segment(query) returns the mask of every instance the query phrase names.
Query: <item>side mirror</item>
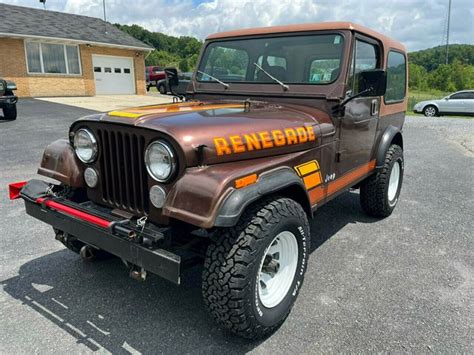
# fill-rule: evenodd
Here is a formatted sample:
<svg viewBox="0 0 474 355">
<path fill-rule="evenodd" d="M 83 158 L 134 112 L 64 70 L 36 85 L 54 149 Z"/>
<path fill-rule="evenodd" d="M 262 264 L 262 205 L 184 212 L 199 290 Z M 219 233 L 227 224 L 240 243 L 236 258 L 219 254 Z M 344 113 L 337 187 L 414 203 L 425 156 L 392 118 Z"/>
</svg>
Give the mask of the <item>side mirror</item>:
<svg viewBox="0 0 474 355">
<path fill-rule="evenodd" d="M 179 81 L 177 69 L 172 67 L 168 67 L 170 68 L 165 68 L 164 70 L 166 74 L 170 88 L 175 87 L 176 87 L 179 85 Z"/>
<path fill-rule="evenodd" d="M 363 71 L 359 73 L 359 92 L 362 93 L 361 97 L 374 96 L 383 96 L 386 92 L 386 88 L 387 80 L 385 71 L 380 69 L 375 69 L 373 70 Z"/>
<path fill-rule="evenodd" d="M 449 96 L 448 96 L 443 99 L 447 101 L 451 98 Z"/>
</svg>

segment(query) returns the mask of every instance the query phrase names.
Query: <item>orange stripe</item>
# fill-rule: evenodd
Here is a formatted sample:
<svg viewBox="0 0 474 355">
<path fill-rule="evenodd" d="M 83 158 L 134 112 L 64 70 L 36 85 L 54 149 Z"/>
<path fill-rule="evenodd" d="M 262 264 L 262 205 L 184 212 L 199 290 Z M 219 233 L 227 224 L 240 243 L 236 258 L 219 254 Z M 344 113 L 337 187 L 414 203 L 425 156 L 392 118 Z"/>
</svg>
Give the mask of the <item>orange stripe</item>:
<svg viewBox="0 0 474 355">
<path fill-rule="evenodd" d="M 309 192 L 311 204 L 314 204 L 331 195 L 349 186 L 357 180 L 370 172 L 375 169 L 376 161 L 377 160 L 373 160 L 368 163 L 358 167 L 347 173 L 341 177 L 335 180 L 324 186 L 317 187 Z"/>
<path fill-rule="evenodd" d="M 306 189 L 308 190 L 321 184 L 321 177 L 319 172 L 317 172 L 310 175 L 304 177 L 303 179 Z"/>
<path fill-rule="evenodd" d="M 317 161 L 314 160 L 297 166 L 295 168 L 300 176 L 303 176 L 315 171 L 319 169 L 319 165 Z"/>
</svg>

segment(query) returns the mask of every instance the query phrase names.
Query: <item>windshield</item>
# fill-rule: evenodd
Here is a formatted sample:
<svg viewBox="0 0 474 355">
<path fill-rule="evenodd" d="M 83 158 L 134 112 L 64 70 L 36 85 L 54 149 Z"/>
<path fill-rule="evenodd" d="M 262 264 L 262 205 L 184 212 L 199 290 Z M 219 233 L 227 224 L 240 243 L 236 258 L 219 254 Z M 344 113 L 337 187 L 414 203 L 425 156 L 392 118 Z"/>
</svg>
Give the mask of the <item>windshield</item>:
<svg viewBox="0 0 474 355">
<path fill-rule="evenodd" d="M 343 50 L 343 38 L 340 34 L 314 35 L 306 35 L 266 38 L 220 41 L 211 43 L 207 46 L 198 70 L 197 78 L 198 82 L 214 82 L 218 79 L 225 83 L 267 83 L 278 84 L 277 80 L 285 84 L 309 84 L 318 85 L 331 83 L 336 80 L 339 75 Z"/>
</svg>

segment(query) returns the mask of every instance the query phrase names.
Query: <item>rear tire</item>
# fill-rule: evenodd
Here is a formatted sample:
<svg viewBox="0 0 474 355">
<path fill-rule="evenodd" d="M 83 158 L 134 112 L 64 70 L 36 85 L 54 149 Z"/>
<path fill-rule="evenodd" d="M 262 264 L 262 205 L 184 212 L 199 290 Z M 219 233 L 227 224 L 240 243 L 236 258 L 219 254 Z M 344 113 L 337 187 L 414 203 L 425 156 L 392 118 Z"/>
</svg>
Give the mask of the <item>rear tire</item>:
<svg viewBox="0 0 474 355">
<path fill-rule="evenodd" d="M 424 116 L 429 117 L 434 117 L 439 116 L 439 114 L 438 110 L 435 106 L 431 105 L 427 105 L 423 110 L 423 112 Z"/>
<path fill-rule="evenodd" d="M 202 285 L 203 298 L 207 309 L 216 322 L 236 334 L 246 338 L 254 339 L 263 337 L 273 332 L 282 324 L 290 312 L 302 285 L 309 255 L 310 233 L 307 217 L 302 207 L 296 201 L 283 197 L 274 197 L 257 202 L 246 209 L 235 227 L 218 230 L 207 250 L 204 267 Z"/>
<path fill-rule="evenodd" d="M 17 111 L 16 104 L 7 104 L 2 107 L 3 111 L 4 117 L 6 120 L 16 120 L 17 116 Z"/>
<path fill-rule="evenodd" d="M 392 213 L 398 201 L 403 179 L 404 165 L 403 151 L 401 147 L 393 144 L 389 148 L 386 154 L 383 167 L 377 172 L 369 177 L 361 183 L 360 192 L 360 200 L 362 208 L 368 215 L 376 217 L 387 217 Z"/>
</svg>

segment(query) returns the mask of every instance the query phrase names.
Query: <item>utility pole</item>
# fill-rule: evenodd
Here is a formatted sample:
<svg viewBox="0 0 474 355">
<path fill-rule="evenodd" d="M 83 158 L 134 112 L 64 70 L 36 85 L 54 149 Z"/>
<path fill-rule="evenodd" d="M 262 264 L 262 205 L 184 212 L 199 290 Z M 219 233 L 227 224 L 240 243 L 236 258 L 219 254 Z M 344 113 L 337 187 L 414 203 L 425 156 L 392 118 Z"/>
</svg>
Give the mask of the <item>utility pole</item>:
<svg viewBox="0 0 474 355">
<path fill-rule="evenodd" d="M 103 7 L 104 21 L 105 33 L 107 33 L 107 26 L 106 11 L 106 5 L 105 0 L 103 0 Z"/>
<path fill-rule="evenodd" d="M 450 24 L 451 6 L 452 0 L 449 0 L 448 10 L 447 25 L 446 41 L 445 58 L 445 64 L 448 64 L 449 56 L 449 42 Z"/>
</svg>

